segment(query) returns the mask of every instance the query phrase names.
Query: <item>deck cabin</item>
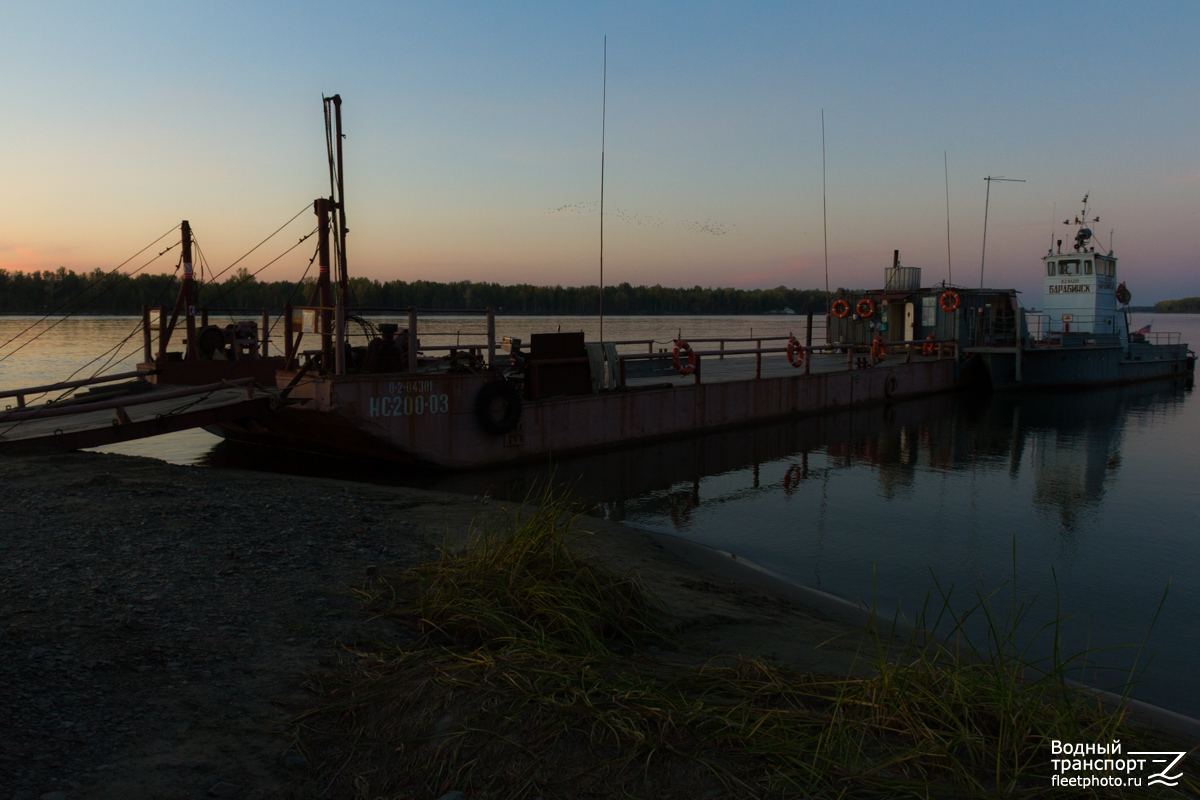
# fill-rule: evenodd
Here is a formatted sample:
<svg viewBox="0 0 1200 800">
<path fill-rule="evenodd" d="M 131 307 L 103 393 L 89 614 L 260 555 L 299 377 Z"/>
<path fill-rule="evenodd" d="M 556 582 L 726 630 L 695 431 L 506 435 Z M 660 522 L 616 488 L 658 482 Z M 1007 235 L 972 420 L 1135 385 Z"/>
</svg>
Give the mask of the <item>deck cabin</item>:
<svg viewBox="0 0 1200 800">
<path fill-rule="evenodd" d="M 921 287 L 921 268 L 901 266 L 898 251 L 894 251 L 893 266 L 884 270 L 883 290 L 857 291 L 838 290 L 833 302 L 844 300 L 849 309 L 844 317 L 838 317 L 836 307 L 831 314 L 828 329 L 828 342 L 869 345 L 877 335 L 887 343 L 921 340 L 928 338 L 956 340 L 960 347 L 983 346 L 1014 346 L 1021 337 L 1021 309 L 1015 289 L 973 289 L 945 284 Z"/>
<path fill-rule="evenodd" d="M 1111 251 L 1098 253 L 1086 224 L 1086 213 L 1076 220 L 1075 246 L 1064 252 L 1061 240 L 1044 255 L 1042 309 L 1024 309 L 1016 290 L 946 286 L 922 287 L 919 268 L 901 267 L 897 251 L 891 268 L 885 270 L 884 289 L 862 292 L 839 290 L 832 304 L 829 328 L 829 343 L 867 345 L 880 338 L 885 346 L 931 339 L 953 341 L 964 375 L 997 389 L 1037 388 L 1115 384 L 1172 377 L 1191 381 L 1196 359 L 1177 332 L 1131 331 L 1128 313 L 1129 293 L 1117 276 L 1117 260 Z"/>
</svg>

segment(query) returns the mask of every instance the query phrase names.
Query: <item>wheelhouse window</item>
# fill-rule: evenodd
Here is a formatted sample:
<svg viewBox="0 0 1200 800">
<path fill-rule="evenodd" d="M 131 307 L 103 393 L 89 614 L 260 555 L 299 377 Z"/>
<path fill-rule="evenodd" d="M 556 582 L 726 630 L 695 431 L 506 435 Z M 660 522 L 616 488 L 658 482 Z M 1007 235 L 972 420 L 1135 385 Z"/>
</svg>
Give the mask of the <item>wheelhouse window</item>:
<svg viewBox="0 0 1200 800">
<path fill-rule="evenodd" d="M 1084 260 L 1084 275 L 1091 275 L 1093 272 L 1093 262 L 1090 260 Z"/>
<path fill-rule="evenodd" d="M 1047 263 L 1047 276 L 1055 276 L 1057 270 L 1055 262 L 1052 261 Z"/>
<path fill-rule="evenodd" d="M 1063 260 L 1059 262 L 1059 266 L 1058 275 L 1075 275 L 1079 274 L 1080 262 L 1078 259 L 1072 259 L 1068 260 Z"/>
</svg>

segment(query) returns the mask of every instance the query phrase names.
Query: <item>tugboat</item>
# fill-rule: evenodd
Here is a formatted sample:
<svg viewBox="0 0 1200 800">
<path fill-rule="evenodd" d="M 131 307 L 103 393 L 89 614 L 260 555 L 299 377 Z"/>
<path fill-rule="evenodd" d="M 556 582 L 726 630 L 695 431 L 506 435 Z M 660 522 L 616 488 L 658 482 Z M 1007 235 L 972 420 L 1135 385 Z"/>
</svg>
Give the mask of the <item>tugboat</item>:
<svg viewBox="0 0 1200 800">
<path fill-rule="evenodd" d="M 1118 274 L 1117 259 L 1112 250 L 1098 253 L 1090 225 L 1100 219 L 1088 217 L 1088 196 L 1084 195 L 1081 215 L 1062 223 L 1075 228 L 1073 247 L 1064 253 L 1062 239 L 1044 255 L 1044 283 L 1042 308 L 1026 310 L 1016 306 L 1016 341 L 1002 341 L 992 335 L 997 321 L 981 311 L 977 320 L 968 320 L 975 340 L 962 342 L 963 357 L 979 356 L 991 388 L 1003 390 L 1108 385 L 1159 379 L 1193 379 L 1196 357 L 1178 333 L 1151 333 L 1146 329 L 1132 332 L 1129 319 L 1129 305 L 1132 295 Z"/>
</svg>

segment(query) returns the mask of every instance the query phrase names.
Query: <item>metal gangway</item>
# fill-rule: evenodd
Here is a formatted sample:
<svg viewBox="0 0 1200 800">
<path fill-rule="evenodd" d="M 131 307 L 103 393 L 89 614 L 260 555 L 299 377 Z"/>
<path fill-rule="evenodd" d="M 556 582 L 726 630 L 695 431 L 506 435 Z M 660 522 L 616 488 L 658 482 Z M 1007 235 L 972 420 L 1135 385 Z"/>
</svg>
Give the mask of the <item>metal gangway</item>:
<svg viewBox="0 0 1200 800">
<path fill-rule="evenodd" d="M 153 371 L 138 371 L 4 391 L 0 391 L 0 401 L 11 400 L 0 414 L 0 451 L 48 449 L 67 451 L 106 445 L 199 427 L 246 419 L 269 413 L 276 393 L 256 385 L 254 378 L 240 378 L 193 386 L 160 386 L 145 380 Z M 25 399 L 57 391 L 73 393 L 82 387 L 90 387 L 87 392 L 28 406 Z"/>
</svg>

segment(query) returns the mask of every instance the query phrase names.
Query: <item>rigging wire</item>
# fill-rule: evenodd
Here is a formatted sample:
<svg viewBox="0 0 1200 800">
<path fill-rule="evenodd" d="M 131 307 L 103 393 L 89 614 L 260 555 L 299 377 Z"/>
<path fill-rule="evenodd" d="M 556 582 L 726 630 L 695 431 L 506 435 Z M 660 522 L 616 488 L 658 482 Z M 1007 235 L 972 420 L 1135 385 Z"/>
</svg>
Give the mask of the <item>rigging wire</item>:
<svg viewBox="0 0 1200 800">
<path fill-rule="evenodd" d="M 107 360 L 88 377 L 96 378 L 110 368 L 122 364 L 137 353 L 136 349 L 118 360 L 114 360 L 124 346 L 141 330 L 143 322 L 139 320 L 134 326 L 130 333 L 114 346 L 105 351 L 95 358 L 78 368 L 67 377 L 63 382 L 71 380 L 74 376 L 105 356 L 109 356 Z M 173 272 L 168 274 L 168 279 L 151 305 L 157 305 L 161 302 L 164 295 L 173 287 L 182 263 L 182 255 Z M 81 387 L 77 387 L 68 390 L 62 395 L 50 402 L 60 402 Z"/>
<path fill-rule="evenodd" d="M 194 231 L 193 230 L 192 239 L 194 250 L 195 263 L 200 266 L 201 278 L 196 281 L 197 300 L 198 300 L 200 292 L 209 280 L 205 276 L 209 266 Z"/>
<path fill-rule="evenodd" d="M 304 213 L 312 208 L 312 204 L 307 204 L 290 219 L 278 228 L 271 234 L 248 251 L 243 255 L 216 274 L 212 275 L 208 278 L 208 282 L 213 282 L 223 274 L 235 266 L 272 238 L 298 218 Z"/>
<path fill-rule="evenodd" d="M 131 272 L 122 274 L 122 278 L 104 289 L 95 296 L 92 300 L 99 299 L 124 281 L 133 276 L 171 250 L 181 245 L 181 242 L 177 242 L 162 251 L 149 261 Z M 66 320 L 70 318 L 71 313 L 57 320 L 6 354 L 0 357 L 0 362 L 3 362 Z M 11 343 L 16 337 L 5 344 Z"/>
<path fill-rule="evenodd" d="M 231 286 L 222 288 L 212 302 L 215 303 L 240 286 L 256 276 L 268 267 L 272 265 L 287 255 L 308 239 L 317 233 L 318 228 L 314 228 L 311 232 L 302 237 L 294 244 L 278 256 L 265 264 L 257 270 L 247 274 Z"/>
<path fill-rule="evenodd" d="M 120 365 L 136 354 L 136 350 L 115 361 L 121 350 L 137 333 L 144 323 L 140 320 L 129 333 L 114 346 L 77 368 L 61 382 L 66 382 L 101 359 L 108 356 L 107 360 L 91 374 L 91 378 L 97 377 L 112 366 Z M 82 295 L 168 235 L 180 226 L 176 225 L 103 276 L 94 281 L 74 296 L 0 346 L 6 346 Z M 216 300 L 220 299 L 284 257 L 317 232 L 316 227 L 281 254 L 219 293 Z M 310 206 L 304 208 L 248 252 L 224 269 L 209 278 L 208 283 L 235 266 L 301 216 Z M 156 256 L 104 289 L 92 299 L 97 299 L 136 274 L 182 243 L 178 242 L 159 252 Z M 48 332 L 76 312 L 71 312 L 47 327 L 0 358 L 1 363 Z M 182 261 L 182 252 L 179 261 L 153 303 L 157 306 L 176 280 Z M 173 414 L 204 400 L 210 395 L 205 396 L 165 413 Z M 302 283 L 317 255 L 315 251 L 302 278 L 292 290 L 292 296 Z M 49 403 L 60 402 L 75 392 L 78 387 L 72 387 Z M 203 269 L 208 263 L 193 235 L 193 240 Z M 0 435 L 6 435 L 21 425 L 26 420 L 19 420 Z M 36 396 L 35 400 L 49 393 L 45 392 Z"/>
<path fill-rule="evenodd" d="M 137 252 L 97 279 L 55 308 L 0 345 L 0 349 L 12 343 L 44 321 L 77 299 L 99 283 L 112 276 L 116 271 L 153 246 L 175 230 L 181 227 L 177 224 Z M 66 316 L 77 312 L 78 308 L 75 312 L 69 312 Z M 166 252 L 165 249 L 161 255 Z"/>
<path fill-rule="evenodd" d="M 285 306 L 290 305 L 296 293 L 304 283 L 309 272 L 319 253 L 319 244 L 308 263 L 301 277 L 293 287 L 284 304 Z M 281 313 L 272 324 L 268 332 L 268 341 L 271 341 L 275 327 L 283 316 Z M 290 325 L 290 319 L 285 323 Z"/>
<path fill-rule="evenodd" d="M 98 377 L 112 362 L 112 358 L 141 328 L 143 321 L 139 320 L 130 333 L 114 346 L 77 368 L 60 382 L 66 382 L 71 380 L 78 374 L 93 364 L 111 353 L 113 354 L 107 362 L 89 376 L 91 378 Z M 172 286 L 176 276 L 182 264 L 182 253 L 173 272 L 169 274 L 168 279 L 156 298 L 154 304 L 157 304 Z M 68 389 L 61 395 L 50 401 L 52 403 L 64 400 L 78 389 L 84 387 L 73 387 Z M 32 397 L 34 401 L 48 394 L 48 391 Z M 114 363 L 121 364 L 131 356 L 127 356 Z M 21 423 L 19 422 L 4 433 L 6 434 Z"/>
</svg>

